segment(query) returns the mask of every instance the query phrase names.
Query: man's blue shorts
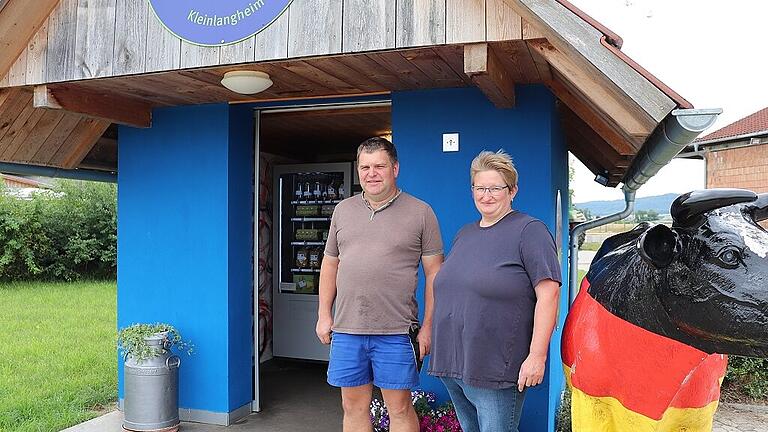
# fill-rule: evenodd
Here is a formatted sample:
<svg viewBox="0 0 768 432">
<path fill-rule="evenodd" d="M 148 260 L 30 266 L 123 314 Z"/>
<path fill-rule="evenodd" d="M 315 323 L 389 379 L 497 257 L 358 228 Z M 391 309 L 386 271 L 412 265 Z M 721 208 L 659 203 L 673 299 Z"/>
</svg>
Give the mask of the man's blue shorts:
<svg viewBox="0 0 768 432">
<path fill-rule="evenodd" d="M 401 390 L 415 388 L 419 382 L 419 377 L 416 367 L 416 355 L 408 335 L 357 335 L 334 332 L 332 336 L 327 380 L 330 385 L 338 387 L 353 387 L 371 383 L 383 389 Z"/>
</svg>

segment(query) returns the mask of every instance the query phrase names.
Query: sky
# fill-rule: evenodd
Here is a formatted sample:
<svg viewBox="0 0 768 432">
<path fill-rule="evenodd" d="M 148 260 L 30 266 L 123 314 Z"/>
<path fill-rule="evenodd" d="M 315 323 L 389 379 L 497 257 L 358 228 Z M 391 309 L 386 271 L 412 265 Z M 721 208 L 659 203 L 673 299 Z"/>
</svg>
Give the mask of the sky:
<svg viewBox="0 0 768 432">
<path fill-rule="evenodd" d="M 569 0 L 575 5 L 622 37 L 624 42 L 623 51 L 698 108 L 720 108 L 724 110 L 713 127 L 703 133 L 705 135 L 768 106 L 768 38 L 765 21 L 768 16 L 768 1 L 762 0 Z M 652 196 L 671 192 L 680 193 L 705 187 L 705 167 L 703 161 L 677 159 L 671 162 L 637 192 L 637 197 Z M 606 188 L 594 182 L 594 176 L 580 162 L 576 161 L 576 177 L 571 186 L 574 190 L 576 203 L 595 200 L 622 199 L 623 195 L 619 188 Z"/>
</svg>

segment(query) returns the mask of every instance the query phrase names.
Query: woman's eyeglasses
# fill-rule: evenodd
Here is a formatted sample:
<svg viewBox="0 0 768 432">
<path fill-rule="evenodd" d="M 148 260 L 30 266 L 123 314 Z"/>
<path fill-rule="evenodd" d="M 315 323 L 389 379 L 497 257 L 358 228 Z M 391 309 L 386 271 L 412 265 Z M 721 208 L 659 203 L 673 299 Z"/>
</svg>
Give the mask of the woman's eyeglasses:
<svg viewBox="0 0 768 432">
<path fill-rule="evenodd" d="M 493 196 L 498 196 L 502 194 L 504 190 L 509 188 L 509 186 L 492 186 L 488 187 L 471 185 L 471 188 L 474 193 L 479 196 L 482 196 L 489 192 Z"/>
</svg>

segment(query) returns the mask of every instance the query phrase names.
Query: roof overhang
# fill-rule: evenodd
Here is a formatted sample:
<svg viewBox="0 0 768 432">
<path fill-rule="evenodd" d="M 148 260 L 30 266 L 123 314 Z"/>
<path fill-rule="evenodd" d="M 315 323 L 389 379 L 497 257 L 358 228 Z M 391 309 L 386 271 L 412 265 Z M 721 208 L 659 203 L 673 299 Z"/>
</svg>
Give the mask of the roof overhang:
<svg viewBox="0 0 768 432">
<path fill-rule="evenodd" d="M 202 56 L 200 66 L 182 68 L 182 61 L 161 71 L 135 70 L 99 69 L 99 61 L 118 63 L 126 59 L 117 55 L 126 48 L 105 51 L 109 58 L 87 55 L 90 69 L 103 71 L 93 76 L 55 70 L 43 60 L 57 53 L 35 42 L 45 39 L 49 46 L 64 44 L 62 33 L 75 32 L 75 24 L 61 18 L 85 15 L 66 10 L 77 2 L 61 2 L 39 31 L 31 36 L 0 86 L 0 116 L 0 161 L 66 168 L 116 169 L 116 137 L 103 136 L 110 124 L 118 123 L 141 127 L 151 126 L 151 110 L 157 107 L 217 102 L 233 103 L 380 94 L 409 89 L 476 86 L 498 107 L 514 106 L 514 84 L 542 83 L 559 99 L 561 119 L 570 150 L 594 173 L 606 177 L 609 187 L 620 183 L 638 152 L 675 108 L 690 108 L 690 104 L 619 51 L 621 39 L 563 0 L 489 0 L 488 10 L 464 11 L 488 29 L 483 35 L 469 35 L 465 21 L 451 21 L 452 11 L 444 11 L 443 34 L 432 35 L 432 41 L 401 43 L 401 36 L 380 47 L 361 47 L 358 52 L 319 51 L 287 58 L 239 59 L 233 54 L 217 56 L 218 63 Z M 269 73 L 276 85 L 255 97 L 237 95 L 220 86 L 221 75 L 232 69 L 253 69 Z M 276 22 L 272 33 L 267 29 L 264 37 L 284 37 L 289 25 Z M 0 10 L 0 21 L 10 6 L 22 0 L 6 0 L 7 6 Z M 55 35 L 47 30 L 55 15 L 57 28 Z M 150 24 L 144 31 L 157 33 L 165 30 Z M 187 56 L 204 55 L 191 49 Z M 151 43 L 160 43 L 153 33 Z M 105 22 L 106 27 L 120 24 Z"/>
</svg>

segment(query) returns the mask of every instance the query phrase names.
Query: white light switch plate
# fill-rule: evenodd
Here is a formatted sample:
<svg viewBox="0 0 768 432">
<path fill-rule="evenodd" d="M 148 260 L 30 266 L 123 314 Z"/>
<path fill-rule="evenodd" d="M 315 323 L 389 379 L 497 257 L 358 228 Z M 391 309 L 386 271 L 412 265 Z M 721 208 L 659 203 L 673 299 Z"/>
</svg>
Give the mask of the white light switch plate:
<svg viewBox="0 0 768 432">
<path fill-rule="evenodd" d="M 455 152 L 459 151 L 459 133 L 444 133 L 443 136 L 443 152 Z"/>
</svg>

